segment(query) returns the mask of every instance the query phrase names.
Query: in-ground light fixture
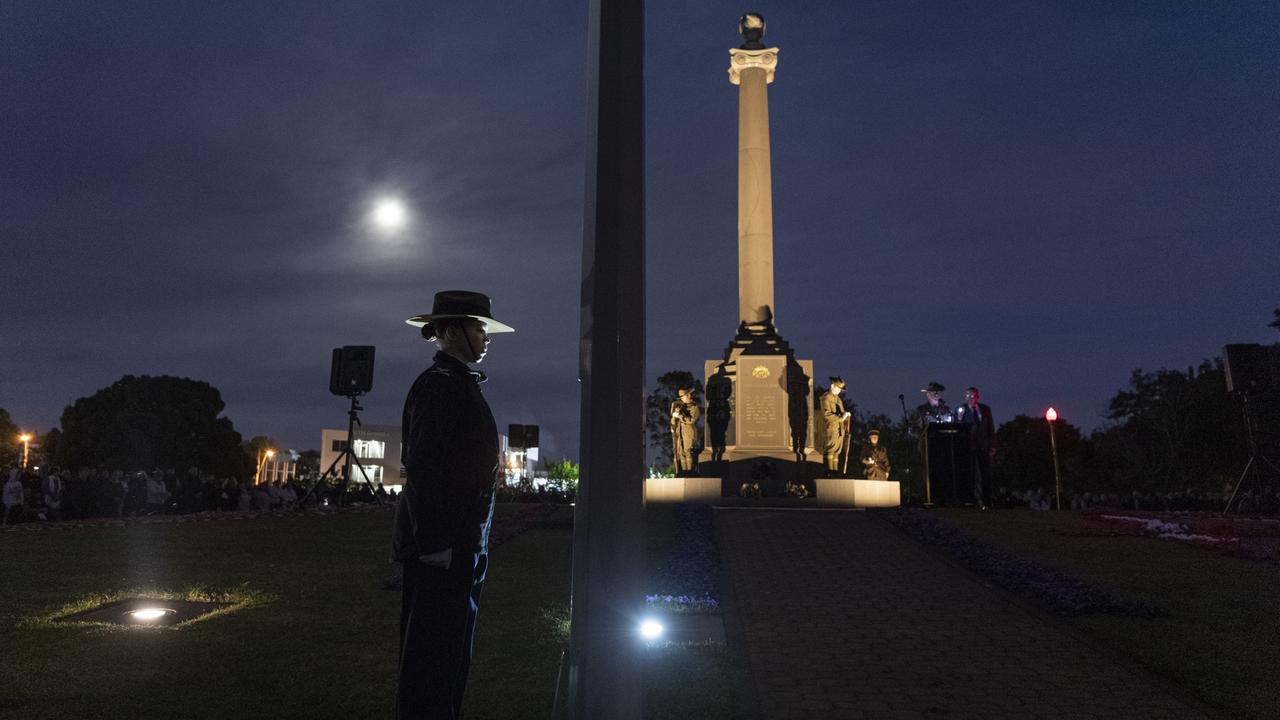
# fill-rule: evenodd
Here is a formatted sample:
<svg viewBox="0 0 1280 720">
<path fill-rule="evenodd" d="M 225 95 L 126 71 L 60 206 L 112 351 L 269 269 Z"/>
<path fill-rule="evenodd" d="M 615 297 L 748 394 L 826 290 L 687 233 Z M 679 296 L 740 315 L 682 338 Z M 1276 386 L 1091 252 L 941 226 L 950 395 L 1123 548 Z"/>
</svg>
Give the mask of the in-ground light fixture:
<svg viewBox="0 0 1280 720">
<path fill-rule="evenodd" d="M 198 619 L 234 604 L 229 602 L 195 601 L 137 597 L 113 601 L 69 616 L 58 618 L 59 622 L 84 623 L 104 623 L 116 625 L 140 627 L 167 627 Z"/>
<path fill-rule="evenodd" d="M 641 637 L 650 642 L 658 640 L 664 634 L 665 629 L 662 623 L 652 618 L 646 618 L 640 624 L 638 629 Z"/>
</svg>

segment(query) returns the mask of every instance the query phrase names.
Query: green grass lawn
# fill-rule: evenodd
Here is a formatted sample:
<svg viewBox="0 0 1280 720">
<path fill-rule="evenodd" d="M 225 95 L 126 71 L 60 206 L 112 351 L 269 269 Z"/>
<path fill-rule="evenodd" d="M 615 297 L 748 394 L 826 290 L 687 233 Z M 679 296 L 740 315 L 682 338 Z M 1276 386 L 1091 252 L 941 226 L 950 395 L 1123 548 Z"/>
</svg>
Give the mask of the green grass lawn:
<svg viewBox="0 0 1280 720">
<path fill-rule="evenodd" d="M 0 718 L 374 718 L 391 716 L 400 595 L 379 589 L 388 570 L 389 512 L 369 512 L 327 516 L 84 528 L 58 532 L 0 534 Z M 1168 614 L 1155 620 L 1091 615 L 1069 620 L 1088 634 L 1141 662 L 1234 716 L 1257 718 L 1280 717 L 1274 678 L 1280 661 L 1280 570 L 1171 541 L 1140 538 L 1070 536 L 1082 520 L 1070 513 L 943 511 L 939 514 L 976 536 L 1086 580 L 1126 598 L 1148 602 Z M 572 531 L 554 526 L 533 529 L 494 550 L 479 623 L 476 656 L 467 703 L 468 716 L 480 719 L 547 718 L 551 711 L 560 652 L 566 640 Z M 727 718 L 733 716 L 732 661 L 723 648 L 655 648 L 644 655 L 645 715 L 650 718 Z M 125 591 L 223 596 L 250 601 L 246 607 L 178 629 L 112 629 L 50 623 L 47 618 L 80 602 Z M 646 573 L 659 573 L 672 542 L 670 508 L 647 511 Z"/>
<path fill-rule="evenodd" d="M 1280 695 L 1275 684 L 1280 668 L 1280 568 L 1254 561 L 1228 557 L 1211 550 L 1174 541 L 1139 537 L 1072 536 L 1086 526 L 1078 514 L 1017 511 L 986 513 L 958 510 L 939 510 L 941 516 L 976 537 L 1053 568 L 1060 569 L 1123 598 L 1144 601 L 1168 613 L 1163 617 L 1148 619 L 1089 614 L 1069 621 L 1101 642 L 1133 658 L 1233 716 L 1252 718 L 1280 718 Z"/>
<path fill-rule="evenodd" d="M 387 563 L 391 518 L 387 511 L 332 515 L 82 528 L 62 531 L 0 535 L 0 718 L 39 720 L 49 718 L 379 718 L 392 716 L 400 596 L 379 588 L 392 567 Z M 572 531 L 561 525 L 534 528 L 494 550 L 483 598 L 466 707 L 469 719 L 550 718 L 561 651 L 567 642 Z M 732 710 L 728 659 L 723 648 L 654 648 L 644 654 L 645 715 L 650 718 L 729 718 Z M 245 607 L 179 628 L 117 628 L 54 623 L 48 619 L 122 592 L 144 594 L 212 596 L 248 601 Z M 671 516 L 668 508 L 647 514 L 646 573 L 660 572 L 671 545 Z"/>
<path fill-rule="evenodd" d="M 0 718 L 375 718 L 391 716 L 398 634 L 399 593 L 379 589 L 386 574 L 391 518 L 389 512 L 92 528 L 0 536 L 0 667 Z M 568 608 L 571 531 L 566 528 L 535 528 L 494 550 L 480 616 L 467 714 L 474 718 L 546 718 L 550 713 Z M 255 605 L 177 629 L 109 629 L 38 622 L 79 599 L 129 590 L 184 594 L 190 590 L 258 599 Z"/>
</svg>

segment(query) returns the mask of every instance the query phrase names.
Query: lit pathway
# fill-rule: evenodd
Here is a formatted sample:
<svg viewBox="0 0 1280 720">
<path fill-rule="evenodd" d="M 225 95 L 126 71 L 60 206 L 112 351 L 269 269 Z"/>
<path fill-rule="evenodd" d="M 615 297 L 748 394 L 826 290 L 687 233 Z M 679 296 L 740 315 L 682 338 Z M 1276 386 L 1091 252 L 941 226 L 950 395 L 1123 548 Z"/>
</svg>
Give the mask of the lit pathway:
<svg viewBox="0 0 1280 720">
<path fill-rule="evenodd" d="M 717 537 L 730 580 L 729 642 L 746 658 L 760 718 L 949 718 L 1143 718 L 1204 718 L 1200 712 L 1172 695 L 1160 681 L 1115 660 L 1048 617 L 1027 608 L 867 513 L 729 509 L 716 511 Z"/>
</svg>

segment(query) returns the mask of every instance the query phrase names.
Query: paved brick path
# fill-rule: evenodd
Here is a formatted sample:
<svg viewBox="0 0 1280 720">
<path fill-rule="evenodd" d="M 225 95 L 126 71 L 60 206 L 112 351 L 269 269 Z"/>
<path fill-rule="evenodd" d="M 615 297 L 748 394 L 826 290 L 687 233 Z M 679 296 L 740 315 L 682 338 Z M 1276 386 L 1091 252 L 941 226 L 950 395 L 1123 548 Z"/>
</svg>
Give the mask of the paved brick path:
<svg viewBox="0 0 1280 720">
<path fill-rule="evenodd" d="M 1024 606 L 867 513 L 770 510 L 718 510 L 715 517 L 718 542 L 730 576 L 729 636 L 746 658 L 760 718 L 1072 718 L 1141 719 L 1206 717 L 1147 675 L 1109 657 L 1052 619 Z"/>
</svg>

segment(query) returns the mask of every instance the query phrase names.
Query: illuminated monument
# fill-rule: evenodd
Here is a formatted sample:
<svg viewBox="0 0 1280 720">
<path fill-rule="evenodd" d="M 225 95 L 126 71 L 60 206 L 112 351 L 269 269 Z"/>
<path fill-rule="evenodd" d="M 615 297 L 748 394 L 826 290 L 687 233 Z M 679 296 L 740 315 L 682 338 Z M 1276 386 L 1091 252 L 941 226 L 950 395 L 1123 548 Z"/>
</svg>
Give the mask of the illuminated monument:
<svg viewBox="0 0 1280 720">
<path fill-rule="evenodd" d="M 779 50 L 762 44 L 765 26 L 762 16 L 748 13 L 740 20 L 739 29 L 745 41 L 741 47 L 730 50 L 729 81 L 739 87 L 738 243 L 739 321 L 737 332 L 721 359 L 705 362 L 706 400 L 705 418 L 706 446 L 712 457 L 703 456 L 703 474 L 743 480 L 749 477 L 787 479 L 816 476 L 822 455 L 814 450 L 812 360 L 799 360 L 777 331 L 774 297 L 771 174 L 767 87 L 774 80 Z"/>
</svg>

